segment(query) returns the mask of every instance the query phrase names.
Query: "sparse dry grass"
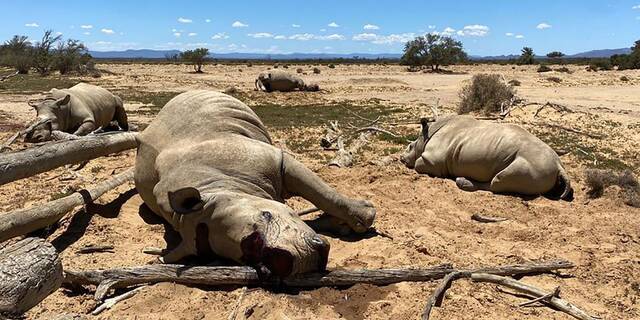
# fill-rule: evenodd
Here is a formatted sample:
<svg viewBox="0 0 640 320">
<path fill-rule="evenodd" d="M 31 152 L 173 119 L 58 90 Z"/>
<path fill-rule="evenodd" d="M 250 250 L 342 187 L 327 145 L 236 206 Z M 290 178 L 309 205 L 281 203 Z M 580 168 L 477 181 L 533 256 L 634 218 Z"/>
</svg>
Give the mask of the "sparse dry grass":
<svg viewBox="0 0 640 320">
<path fill-rule="evenodd" d="M 611 170 L 591 169 L 585 170 L 585 182 L 589 188 L 587 195 L 592 199 L 601 197 L 607 187 L 615 185 L 620 187 L 623 192 L 623 200 L 625 204 L 635 207 L 640 207 L 640 184 L 637 179 L 629 169 L 621 172 L 616 172 Z"/>
</svg>

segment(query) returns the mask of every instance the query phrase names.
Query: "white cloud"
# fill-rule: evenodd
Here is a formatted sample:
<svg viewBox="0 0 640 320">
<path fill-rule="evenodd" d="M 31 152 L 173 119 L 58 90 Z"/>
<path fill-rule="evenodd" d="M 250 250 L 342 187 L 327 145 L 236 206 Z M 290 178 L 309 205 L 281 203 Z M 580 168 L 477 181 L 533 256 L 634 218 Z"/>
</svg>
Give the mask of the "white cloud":
<svg viewBox="0 0 640 320">
<path fill-rule="evenodd" d="M 450 27 L 446 27 L 443 31 L 438 34 L 440 34 L 445 36 L 449 36 L 453 35 L 456 31 L 456 30 Z"/>
<path fill-rule="evenodd" d="M 363 41 L 370 42 L 376 44 L 385 44 L 400 43 L 404 43 L 411 40 L 415 38 L 415 33 L 392 34 L 386 35 L 379 35 L 372 33 L 361 33 L 353 36 L 351 40 L 358 41 Z"/>
<path fill-rule="evenodd" d="M 338 34 L 330 34 L 332 35 L 324 36 L 317 36 L 316 39 L 321 40 L 343 40 L 346 38 L 342 35 Z"/>
<path fill-rule="evenodd" d="M 345 36 L 340 34 L 322 35 L 316 35 L 308 33 L 303 33 L 305 34 L 295 34 L 288 37 L 288 39 L 293 40 L 305 41 L 314 40 L 323 40 L 327 41 L 338 40 L 345 40 Z"/>
<path fill-rule="evenodd" d="M 91 25 L 81 25 L 80 28 L 85 29 L 91 29 L 94 27 Z"/>
<path fill-rule="evenodd" d="M 176 37 L 180 37 L 181 35 L 181 33 L 179 32 L 175 32 L 172 34 Z"/>
<path fill-rule="evenodd" d="M 306 41 L 311 40 L 315 37 L 313 34 L 305 33 L 303 34 L 296 34 L 289 36 L 289 39 L 294 40 Z"/>
<path fill-rule="evenodd" d="M 87 31 L 88 32 L 83 32 L 84 35 L 90 35 L 91 33 Z"/>
<path fill-rule="evenodd" d="M 376 25 L 371 24 L 367 24 L 363 26 L 363 29 L 366 30 L 377 30 L 380 28 Z"/>
<path fill-rule="evenodd" d="M 324 29 L 320 29 L 321 32 L 326 32 L 326 29 L 322 28 Z"/>
<path fill-rule="evenodd" d="M 25 24 L 26 27 L 39 27 L 38 23 L 34 22 L 30 23 Z"/>
<path fill-rule="evenodd" d="M 94 44 L 102 46 L 103 45 L 110 45 L 111 43 L 112 42 L 104 41 L 98 41 L 94 43 Z"/>
<path fill-rule="evenodd" d="M 291 27 L 295 28 L 299 28 L 302 26 L 298 24 L 292 24 Z"/>
<path fill-rule="evenodd" d="M 191 23 L 193 22 L 192 19 L 185 18 L 181 17 L 180 17 L 176 20 L 180 23 Z"/>
<path fill-rule="evenodd" d="M 434 29 L 437 27 L 434 25 L 428 25 L 428 29 Z"/>
<path fill-rule="evenodd" d="M 239 21 L 235 21 L 231 26 L 235 28 L 249 27 L 248 26 L 250 25 L 241 22 Z"/>
<path fill-rule="evenodd" d="M 538 24 L 536 27 L 536 28 L 541 30 L 546 29 L 552 28 L 552 25 L 548 24 L 543 22 L 543 23 Z"/>
<path fill-rule="evenodd" d="M 247 34 L 247 36 L 255 38 L 273 38 L 274 36 L 273 34 L 265 32 L 261 32 L 259 33 L 253 33 Z"/>
<path fill-rule="evenodd" d="M 222 32 L 223 33 L 217 33 L 212 36 L 211 39 L 215 40 L 224 39 L 228 39 L 229 37 L 226 33 Z"/>
<path fill-rule="evenodd" d="M 113 34 L 115 33 L 114 30 L 110 29 L 102 28 L 101 31 L 102 33 L 109 34 Z"/>
<path fill-rule="evenodd" d="M 334 28 L 340 27 L 339 26 L 337 23 L 333 22 L 329 23 L 327 26 Z"/>
<path fill-rule="evenodd" d="M 489 26 L 479 25 L 475 24 L 477 25 L 470 25 L 464 26 L 462 30 L 457 31 L 456 34 L 460 36 L 468 36 L 479 37 L 483 37 L 487 35 L 489 31 Z"/>
<path fill-rule="evenodd" d="M 287 39 L 286 38 L 286 36 L 282 35 L 276 35 L 274 38 L 274 39 L 279 40 Z"/>
<path fill-rule="evenodd" d="M 523 35 L 519 34 L 514 37 L 517 39 L 522 39 L 525 37 Z"/>
<path fill-rule="evenodd" d="M 631 8 L 633 9 L 640 9 L 640 4 L 638 5 L 636 5 Z"/>
<path fill-rule="evenodd" d="M 514 36 L 514 33 L 508 32 L 504 34 L 509 37 Z"/>
<path fill-rule="evenodd" d="M 211 21 L 211 19 L 205 19 L 205 20 L 206 23 L 210 23 Z"/>
<path fill-rule="evenodd" d="M 192 33 L 188 33 L 189 38 L 190 37 L 197 36 L 197 33 L 191 32 Z"/>
</svg>

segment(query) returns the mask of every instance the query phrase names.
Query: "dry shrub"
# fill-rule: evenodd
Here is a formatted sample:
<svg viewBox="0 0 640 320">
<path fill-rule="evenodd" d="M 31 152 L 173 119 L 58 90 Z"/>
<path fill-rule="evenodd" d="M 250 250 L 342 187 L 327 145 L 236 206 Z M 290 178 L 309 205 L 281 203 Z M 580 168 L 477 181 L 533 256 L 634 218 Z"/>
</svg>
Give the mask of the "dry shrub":
<svg viewBox="0 0 640 320">
<path fill-rule="evenodd" d="M 623 76 L 619 78 L 621 79 L 620 80 L 624 82 L 628 82 L 630 80 L 627 76 Z"/>
<path fill-rule="evenodd" d="M 561 83 L 562 81 L 562 79 L 558 77 L 549 77 L 545 80 L 556 83 Z"/>
<path fill-rule="evenodd" d="M 513 79 L 509 81 L 508 84 L 512 86 L 521 86 L 521 81 L 520 81 L 516 79 Z"/>
<path fill-rule="evenodd" d="M 537 72 L 541 73 L 542 72 L 549 72 L 553 70 L 549 67 L 545 65 L 540 65 L 537 70 Z"/>
<path fill-rule="evenodd" d="M 611 170 L 593 169 L 589 169 L 585 171 L 585 182 L 589 189 L 587 192 L 588 197 L 593 199 L 601 197 L 607 187 L 615 185 L 620 187 L 623 191 L 623 200 L 625 204 L 635 207 L 640 207 L 640 184 L 636 178 L 630 170 L 626 170 L 622 172 L 615 172 Z"/>
<path fill-rule="evenodd" d="M 301 68 L 297 68 L 296 71 L 298 73 L 303 73 L 303 69 Z"/>
<path fill-rule="evenodd" d="M 320 74 L 321 72 L 321 70 L 319 68 L 315 67 L 313 69 L 313 73 L 316 74 Z"/>
<path fill-rule="evenodd" d="M 471 83 L 463 87 L 459 94 L 461 100 L 458 109 L 458 113 L 462 114 L 480 110 L 487 114 L 501 111 L 501 105 L 510 101 L 515 95 L 515 89 L 502 81 L 500 76 L 496 74 L 479 74 L 473 76 Z"/>
<path fill-rule="evenodd" d="M 335 68 L 335 65 L 334 64 L 330 64 L 329 63 L 328 68 L 333 69 Z"/>
<path fill-rule="evenodd" d="M 572 72 L 566 67 L 561 67 L 554 70 L 557 72 L 564 73 L 566 73 L 571 74 Z"/>
</svg>

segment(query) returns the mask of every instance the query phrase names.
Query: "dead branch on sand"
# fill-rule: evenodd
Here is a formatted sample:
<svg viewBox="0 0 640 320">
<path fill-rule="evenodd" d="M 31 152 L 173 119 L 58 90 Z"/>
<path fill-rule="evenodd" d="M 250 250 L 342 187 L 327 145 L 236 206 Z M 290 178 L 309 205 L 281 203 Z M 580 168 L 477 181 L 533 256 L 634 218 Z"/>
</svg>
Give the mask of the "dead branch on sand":
<svg viewBox="0 0 640 320">
<path fill-rule="evenodd" d="M 105 310 L 113 307 L 113 306 L 119 302 L 123 301 L 133 296 L 145 286 L 141 286 L 125 293 L 105 300 L 105 302 L 99 306 L 90 314 L 95 315 L 101 314 L 100 313 Z"/>
<path fill-rule="evenodd" d="M 4 81 L 10 78 L 18 75 L 19 73 L 19 71 L 14 71 L 16 72 L 6 75 L 0 77 L 0 81 Z"/>
<path fill-rule="evenodd" d="M 68 196 L 40 205 L 36 205 L 29 208 L 16 210 L 2 215 L 0 215 L 0 242 L 43 228 L 52 224 L 59 220 L 70 211 L 74 208 L 78 206 L 91 203 L 101 196 L 105 193 L 133 179 L 133 168 L 116 175 L 109 180 L 99 183 L 94 188 L 80 190 Z"/>
<path fill-rule="evenodd" d="M 126 132 L 120 132 L 118 133 L 81 137 L 75 140 L 54 142 L 50 142 L 38 147 L 30 148 L 26 150 L 17 152 L 0 155 L 0 185 L 48 171 L 67 164 L 72 164 L 100 157 L 106 155 L 132 149 L 137 147 L 136 133 Z"/>
<path fill-rule="evenodd" d="M 482 223 L 492 223 L 506 221 L 509 219 L 501 217 L 496 217 L 481 215 L 476 213 L 471 216 L 471 219 Z"/>
<path fill-rule="evenodd" d="M 422 320 L 429 320 L 431 311 L 434 306 L 440 307 L 444 298 L 444 294 L 454 280 L 461 279 L 470 279 L 475 282 L 486 282 L 495 283 L 518 291 L 534 297 L 535 298 L 531 300 L 518 305 L 522 307 L 538 302 L 551 306 L 578 319 L 585 320 L 595 320 L 596 318 L 589 315 L 581 309 L 566 301 L 559 298 L 559 287 L 556 287 L 553 292 L 547 293 L 540 289 L 508 277 L 483 272 L 461 271 L 457 271 L 449 274 L 444 278 L 429 298 L 422 315 Z"/>
<path fill-rule="evenodd" d="M 222 285 L 259 286 L 283 285 L 290 287 L 306 287 L 349 286 L 361 283 L 384 285 L 409 281 L 414 282 L 431 281 L 443 278 L 452 272 L 461 271 L 473 273 L 484 273 L 511 276 L 549 272 L 555 270 L 573 268 L 574 264 L 565 260 L 554 260 L 549 261 L 481 268 L 470 270 L 456 270 L 450 264 L 446 264 L 428 268 L 416 269 L 380 269 L 336 270 L 328 272 L 303 274 L 295 275 L 282 279 L 260 279 L 254 268 L 243 266 L 234 267 L 216 266 L 191 266 L 167 264 L 163 265 L 151 265 L 105 270 L 73 271 L 66 270 L 64 283 L 74 286 L 81 285 L 97 285 L 95 296 L 96 300 L 102 300 L 111 289 L 123 288 L 144 283 L 173 282 L 190 285 L 209 285 L 213 286 Z"/>
<path fill-rule="evenodd" d="M 51 119 L 45 118 L 47 119 L 41 119 L 32 124 L 25 129 L 17 132 L 8 139 L 0 148 L 0 152 L 2 152 L 10 149 L 10 145 L 16 141 L 20 136 L 26 136 L 34 131 L 36 127 L 37 127 L 48 122 L 51 122 Z"/>
</svg>

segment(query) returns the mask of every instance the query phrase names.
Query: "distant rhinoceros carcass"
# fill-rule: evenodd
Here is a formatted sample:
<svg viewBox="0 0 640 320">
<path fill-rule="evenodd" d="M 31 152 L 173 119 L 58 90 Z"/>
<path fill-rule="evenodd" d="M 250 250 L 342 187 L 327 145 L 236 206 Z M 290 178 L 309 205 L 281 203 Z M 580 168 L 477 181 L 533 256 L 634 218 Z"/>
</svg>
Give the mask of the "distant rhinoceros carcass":
<svg viewBox="0 0 640 320">
<path fill-rule="evenodd" d="M 414 169 L 418 172 L 438 177 L 455 177 L 457 186 L 465 191 L 485 190 L 497 193 L 513 193 L 525 195 L 544 195 L 554 198 L 571 200 L 573 196 L 570 180 L 564 169 L 556 152 L 545 143 L 519 126 L 511 124 L 500 124 L 477 120 L 469 116 L 454 115 L 441 118 L 430 124 L 426 119 L 422 119 L 422 131 L 418 138 L 409 145 L 401 160 L 407 167 Z"/>
<path fill-rule="evenodd" d="M 123 130 L 128 130 L 127 116 L 121 99 L 107 90 L 98 86 L 82 83 L 67 89 L 52 89 L 40 102 L 29 101 L 30 105 L 36 110 L 38 119 L 43 122 L 26 135 L 25 140 L 29 142 L 40 142 L 50 140 L 52 131 L 61 131 L 81 136 L 86 135 L 99 128 L 107 128 L 112 121 L 117 121 L 118 126 Z"/>
<path fill-rule="evenodd" d="M 302 79 L 296 76 L 283 71 L 275 70 L 270 70 L 261 73 L 258 77 L 255 82 L 256 89 L 260 91 L 270 92 L 274 91 L 289 92 L 297 89 L 301 91 L 318 91 L 320 87 L 316 84 L 306 85 Z"/>
</svg>

